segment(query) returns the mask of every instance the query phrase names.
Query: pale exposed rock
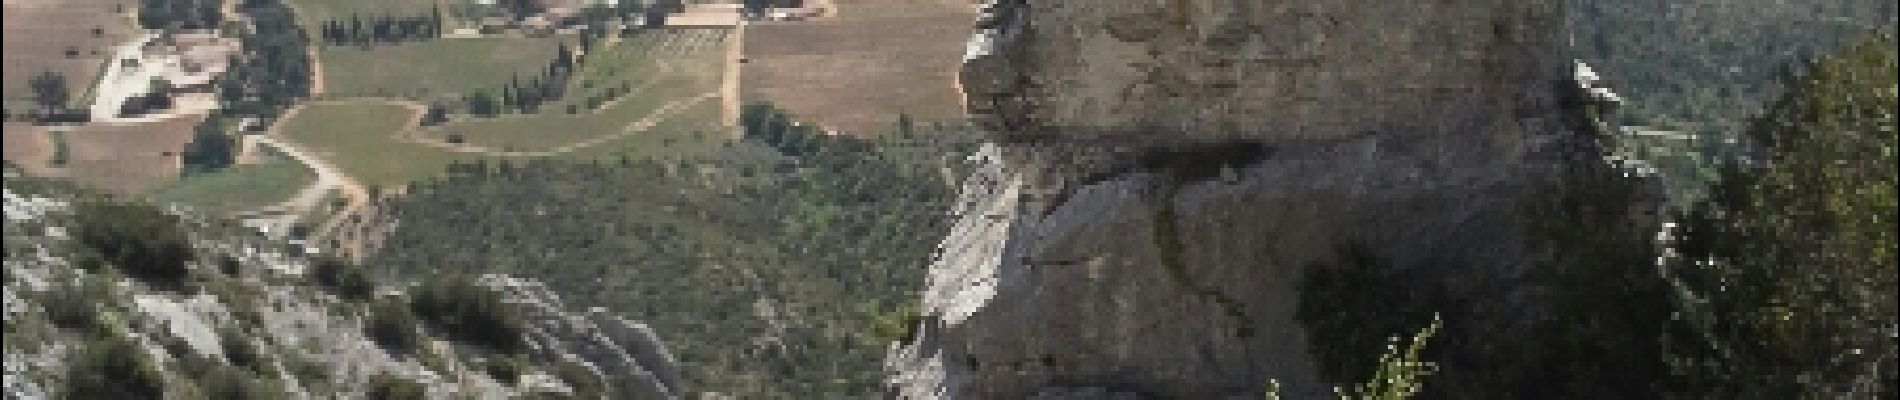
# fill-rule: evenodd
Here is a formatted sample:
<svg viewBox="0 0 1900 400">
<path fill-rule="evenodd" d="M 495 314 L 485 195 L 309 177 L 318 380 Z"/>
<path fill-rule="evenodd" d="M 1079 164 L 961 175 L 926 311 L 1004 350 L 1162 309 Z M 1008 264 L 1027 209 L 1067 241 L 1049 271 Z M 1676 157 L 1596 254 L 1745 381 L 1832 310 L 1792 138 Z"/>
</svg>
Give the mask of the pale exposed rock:
<svg viewBox="0 0 1900 400">
<path fill-rule="evenodd" d="M 1200 399 L 1259 398 L 1269 379 L 1280 381 L 1285 398 L 1331 397 L 1332 386 L 1320 379 L 1304 328 L 1292 317 L 1299 298 L 1296 284 L 1308 265 L 1332 260 L 1346 243 L 1363 243 L 1388 260 L 1428 260 L 1445 267 L 1435 275 L 1504 301 L 1475 325 L 1539 313 L 1529 295 L 1507 284 L 1533 256 L 1524 237 L 1524 202 L 1560 183 L 1559 172 L 1597 166 L 1596 145 L 1574 107 L 1576 66 L 1560 52 L 1562 29 L 1556 2 L 1493 0 L 1337 3 L 1317 1 L 1026 1 L 991 0 L 965 63 L 963 82 L 972 110 L 998 134 L 973 160 L 978 169 L 963 185 L 954 229 L 944 241 L 922 297 L 925 319 L 909 342 L 893 346 L 887 364 L 898 397 L 913 399 Z"/>
</svg>

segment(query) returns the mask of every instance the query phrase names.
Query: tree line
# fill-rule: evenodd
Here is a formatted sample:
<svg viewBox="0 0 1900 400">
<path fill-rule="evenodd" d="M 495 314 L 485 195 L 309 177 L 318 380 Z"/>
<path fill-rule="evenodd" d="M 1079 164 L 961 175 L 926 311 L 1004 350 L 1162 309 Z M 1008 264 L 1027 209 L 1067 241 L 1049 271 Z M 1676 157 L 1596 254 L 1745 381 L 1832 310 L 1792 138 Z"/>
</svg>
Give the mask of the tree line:
<svg viewBox="0 0 1900 400">
<path fill-rule="evenodd" d="M 321 41 L 327 45 L 347 45 L 366 46 L 378 43 L 397 43 L 437 38 L 442 35 L 443 19 L 439 7 L 433 7 L 427 16 L 407 17 L 377 16 L 366 19 L 359 15 L 352 14 L 348 21 L 336 20 L 323 22 L 319 30 Z"/>
<path fill-rule="evenodd" d="M 510 81 L 497 90 L 480 90 L 464 95 L 462 102 L 467 114 L 482 117 L 491 117 L 504 113 L 535 113 L 544 104 L 562 99 L 566 94 L 567 85 L 574 70 L 582 60 L 584 53 L 578 54 L 566 44 L 558 44 L 556 55 L 540 74 L 524 81 L 519 76 L 511 77 Z M 430 111 L 425 113 L 424 124 L 444 123 L 449 112 L 447 105 L 438 102 L 430 106 Z"/>
<path fill-rule="evenodd" d="M 216 29 L 224 22 L 222 12 L 223 0 L 140 0 L 137 21 L 142 28 L 151 30 L 208 29 Z"/>
</svg>

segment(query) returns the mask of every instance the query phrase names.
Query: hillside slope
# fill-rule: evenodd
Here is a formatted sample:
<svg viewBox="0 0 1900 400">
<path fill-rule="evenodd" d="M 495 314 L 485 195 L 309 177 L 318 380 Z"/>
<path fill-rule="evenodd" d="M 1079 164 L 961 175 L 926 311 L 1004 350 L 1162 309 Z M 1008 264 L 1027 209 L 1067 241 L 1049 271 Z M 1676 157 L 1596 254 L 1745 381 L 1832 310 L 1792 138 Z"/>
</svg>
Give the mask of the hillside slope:
<svg viewBox="0 0 1900 400">
<path fill-rule="evenodd" d="M 365 398 L 555 398 L 678 399 L 685 393 L 664 344 L 645 325 L 596 309 L 582 310 L 564 305 L 560 297 L 539 283 L 492 274 L 471 281 L 376 285 L 357 267 L 302 255 L 297 246 L 259 238 L 225 222 L 206 219 L 188 211 L 113 200 L 61 185 L 21 177 L 9 170 L 5 190 L 6 395 L 8 399 L 91 398 L 248 399 Z"/>
</svg>

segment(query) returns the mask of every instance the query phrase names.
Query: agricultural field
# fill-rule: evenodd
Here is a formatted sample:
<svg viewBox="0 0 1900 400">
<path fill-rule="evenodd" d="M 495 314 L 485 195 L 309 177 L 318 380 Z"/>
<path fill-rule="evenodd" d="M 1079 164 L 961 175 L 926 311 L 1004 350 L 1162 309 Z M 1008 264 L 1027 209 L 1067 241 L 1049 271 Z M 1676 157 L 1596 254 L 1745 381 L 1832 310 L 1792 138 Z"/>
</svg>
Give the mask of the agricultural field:
<svg viewBox="0 0 1900 400">
<path fill-rule="evenodd" d="M 289 0 L 285 2 L 291 5 L 296 11 L 299 24 L 307 28 L 319 26 L 323 21 L 347 21 L 354 15 L 359 15 L 365 18 L 382 16 L 401 17 L 412 17 L 426 15 L 440 2 L 433 0 Z M 442 3 L 457 3 L 455 0 Z"/>
<path fill-rule="evenodd" d="M 894 122 L 892 115 L 907 114 L 918 121 L 945 120 L 962 117 L 961 95 L 956 85 L 956 72 L 975 16 L 969 7 L 922 1 L 914 7 L 843 3 L 837 19 L 783 23 L 760 23 L 747 26 L 743 46 L 746 63 L 742 64 L 742 97 L 749 102 L 769 102 L 806 120 L 834 130 L 863 135 L 887 131 Z"/>
<path fill-rule="evenodd" d="M 729 135 L 723 134 L 727 128 L 714 123 L 720 115 L 719 105 L 711 98 L 680 109 L 643 132 L 608 141 L 596 146 L 581 149 L 565 154 L 564 158 L 579 159 L 612 160 L 623 156 L 639 159 L 670 160 L 685 160 L 717 154 L 723 146 L 733 143 Z"/>
<path fill-rule="evenodd" d="M 539 113 L 462 121 L 422 130 L 422 134 L 434 140 L 452 142 L 502 151 L 530 152 L 549 151 L 630 131 L 651 132 L 670 130 L 712 131 L 718 124 L 718 98 L 706 96 L 718 91 L 727 36 L 724 30 L 688 30 L 640 35 L 603 49 L 590 56 L 571 79 L 568 95 L 561 101 L 544 106 Z M 625 95 L 607 96 L 609 88 L 629 88 Z M 644 119 L 656 123 L 651 128 L 639 129 Z M 603 141 L 599 146 L 617 148 L 622 147 Z M 594 110 L 589 105 L 603 99 L 607 99 Z M 575 114 L 568 114 L 568 106 L 574 106 Z M 604 154 L 596 150 L 586 154 Z"/>
<path fill-rule="evenodd" d="M 311 170 L 286 156 L 275 154 L 261 156 L 257 163 L 236 165 L 216 172 L 190 176 L 175 183 L 153 191 L 148 197 L 156 201 L 184 204 L 220 214 L 256 209 L 284 201 L 292 197 L 298 191 L 314 181 L 315 175 Z"/>
<path fill-rule="evenodd" d="M 46 71 L 64 75 L 69 89 L 71 105 L 81 104 L 86 99 L 107 58 L 111 57 L 112 47 L 132 37 L 137 31 L 130 14 L 134 1 L 127 0 L 7 0 L 0 16 L 5 21 L 0 41 L 4 41 L 4 73 L 0 83 L 8 113 L 16 113 L 31 104 L 30 78 Z"/>
<path fill-rule="evenodd" d="M 554 57 L 561 39 L 553 37 L 534 38 L 453 38 L 366 47 L 334 46 L 321 48 L 320 61 L 327 97 L 393 97 L 422 100 L 454 98 L 469 91 L 500 88 L 516 75 L 526 80 L 539 75 Z"/>
<path fill-rule="evenodd" d="M 53 160 L 54 146 L 44 128 L 25 123 L 6 122 L 0 130 L 0 143 L 3 150 L 0 154 L 0 159 L 21 167 L 30 173 L 39 173 Z"/>
<path fill-rule="evenodd" d="M 283 122 L 281 133 L 284 139 L 312 152 L 333 164 L 338 170 L 368 186 L 392 187 L 440 174 L 450 162 L 471 157 L 399 139 L 398 134 L 412 124 L 416 115 L 414 110 L 396 105 L 373 103 L 323 103 L 304 106 L 294 117 Z"/>
<path fill-rule="evenodd" d="M 203 120 L 204 116 L 186 116 L 139 124 L 92 124 L 64 129 L 57 134 L 66 148 L 68 160 L 64 168 L 64 176 L 83 185 L 117 193 L 141 193 L 164 185 L 176 180 L 181 169 L 179 154 L 192 139 L 194 127 Z"/>
</svg>

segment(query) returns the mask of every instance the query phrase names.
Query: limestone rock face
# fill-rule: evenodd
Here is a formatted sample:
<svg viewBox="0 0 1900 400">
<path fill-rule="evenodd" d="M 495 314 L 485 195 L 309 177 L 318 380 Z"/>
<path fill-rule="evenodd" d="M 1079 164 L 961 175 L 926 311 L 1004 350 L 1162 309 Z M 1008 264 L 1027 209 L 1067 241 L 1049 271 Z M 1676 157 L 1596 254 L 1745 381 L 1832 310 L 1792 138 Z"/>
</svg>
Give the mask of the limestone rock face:
<svg viewBox="0 0 1900 400">
<path fill-rule="evenodd" d="M 1500 300 L 1472 324 L 1503 323 L 1539 312 L 1530 294 L 1509 283 L 1536 254 L 1524 238 L 1525 200 L 1558 187 L 1564 171 L 1595 170 L 1597 147 L 1566 95 L 1571 63 L 1561 56 L 1558 8 L 1554 2 L 1473 0 L 1407 2 L 1062 0 L 1032 2 L 1003 0 L 988 3 L 965 65 L 964 86 L 971 110 L 996 131 L 996 141 L 971 158 L 979 167 L 962 189 L 958 220 L 930 272 L 922 323 L 912 341 L 891 348 L 892 385 L 903 399 L 1258 399 L 1270 379 L 1279 381 L 1287 399 L 1331 396 L 1331 386 L 1320 379 L 1304 329 L 1293 317 L 1299 298 L 1296 285 L 1307 266 L 1334 260 L 1343 244 L 1365 244 L 1380 258 L 1446 267 L 1430 275 L 1460 282 L 1461 291 Z"/>
</svg>

